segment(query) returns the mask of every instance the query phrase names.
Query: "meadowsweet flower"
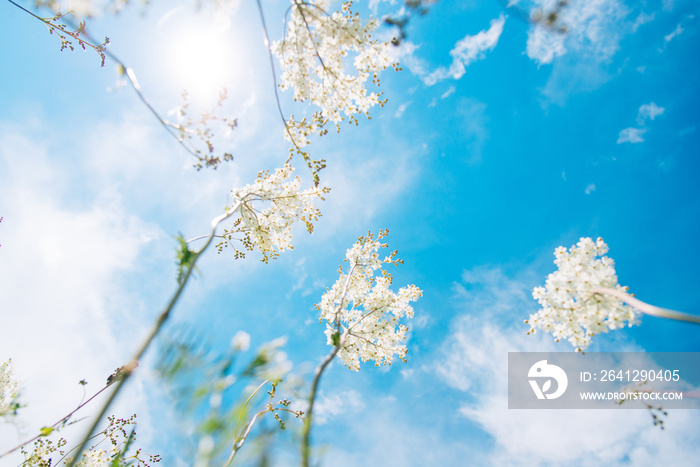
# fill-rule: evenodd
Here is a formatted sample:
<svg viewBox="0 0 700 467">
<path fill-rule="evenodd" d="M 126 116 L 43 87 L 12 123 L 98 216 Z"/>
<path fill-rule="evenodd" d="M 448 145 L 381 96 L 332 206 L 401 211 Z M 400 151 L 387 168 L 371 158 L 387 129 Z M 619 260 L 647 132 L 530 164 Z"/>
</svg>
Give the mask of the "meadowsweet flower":
<svg viewBox="0 0 700 467">
<path fill-rule="evenodd" d="M 613 296 L 592 292 L 597 288 L 613 289 L 625 293 L 628 289 L 619 285 L 612 259 L 604 255 L 608 252 L 608 247 L 600 237 L 595 242 L 590 238 L 581 238 L 579 242 L 569 250 L 561 246 L 555 249 L 555 260 L 558 270 L 548 276 L 544 287 L 536 287 L 533 291 L 533 297 L 543 307 L 526 322 L 532 327 L 527 333 L 534 333 L 537 328 L 552 334 L 557 341 L 562 338 L 567 339 L 578 351 L 586 349 L 594 335 L 623 327 L 638 324 L 638 311 Z"/>
<path fill-rule="evenodd" d="M 0 364 L 0 416 L 3 416 L 14 413 L 17 407 L 17 398 L 19 394 L 19 385 L 14 375 L 14 369 L 10 358 L 7 362 Z"/>
<path fill-rule="evenodd" d="M 423 292 L 413 284 L 403 287 L 396 293 L 389 289 L 393 279 L 389 273 L 381 269 L 384 263 L 392 263 L 396 265 L 403 262 L 396 258 L 396 250 L 381 260 L 377 250 L 388 246 L 377 241 L 387 235 L 387 231 L 380 231 L 376 241 L 370 233 L 360 238 L 346 254 L 346 260 L 350 265 L 346 275 L 340 267 L 340 277 L 336 282 L 323 296 L 316 308 L 321 312 L 320 321 L 326 321 L 327 344 L 340 347 L 338 355 L 351 370 L 359 371 L 359 363 L 373 360 L 376 366 L 391 363 L 395 354 L 404 362 L 407 351 L 404 342 L 408 328 L 399 322 L 403 317 L 412 318 L 414 313 L 410 303 L 419 299 Z M 382 275 L 375 277 L 375 272 L 380 270 Z"/>
<path fill-rule="evenodd" d="M 371 18 L 366 22 L 351 11 L 351 2 L 343 3 L 341 11 L 329 13 L 330 0 L 292 0 L 291 13 L 288 20 L 284 39 L 273 44 L 271 50 L 278 58 L 282 71 L 280 87 L 284 89 L 293 88 L 295 101 L 310 101 L 321 109 L 312 119 L 294 122 L 296 132 L 303 135 L 317 132 L 324 133 L 323 127 L 328 120 L 336 124 L 347 118 L 357 123 L 356 115 L 362 113 L 366 115 L 372 106 L 385 103 L 380 98 L 380 93 L 368 93 L 365 86 L 370 77 L 375 84 L 379 85 L 378 72 L 390 66 L 397 67 L 389 58 L 389 44 L 372 39 L 372 34 L 379 24 L 377 19 Z"/>
<path fill-rule="evenodd" d="M 113 465 L 113 461 L 115 457 L 120 451 L 113 449 L 110 452 L 102 450 L 90 449 L 92 450 L 85 451 L 80 461 L 76 463 L 76 467 L 109 467 Z"/>
<path fill-rule="evenodd" d="M 290 179 L 293 168 L 288 164 L 271 174 L 266 171 L 260 172 L 255 183 L 232 191 L 234 204 L 241 203 L 240 214 L 233 227 L 225 231 L 224 236 L 229 242 L 235 234 L 241 234 L 244 247 L 249 250 L 258 249 L 263 255 L 262 261 L 266 262 L 271 258 L 276 258 L 282 251 L 293 248 L 291 230 L 294 223 L 299 220 L 304 222 L 309 233 L 313 231 L 313 221 L 320 217 L 320 211 L 312 204 L 315 198 L 324 199 L 323 195 L 330 189 L 313 187 L 304 191 L 300 190 L 302 180 L 298 177 Z M 258 203 L 267 203 L 268 207 L 258 207 Z M 241 252 L 236 249 L 236 254 L 242 256 Z M 219 247 L 225 246 L 227 243 L 222 242 Z"/>
</svg>

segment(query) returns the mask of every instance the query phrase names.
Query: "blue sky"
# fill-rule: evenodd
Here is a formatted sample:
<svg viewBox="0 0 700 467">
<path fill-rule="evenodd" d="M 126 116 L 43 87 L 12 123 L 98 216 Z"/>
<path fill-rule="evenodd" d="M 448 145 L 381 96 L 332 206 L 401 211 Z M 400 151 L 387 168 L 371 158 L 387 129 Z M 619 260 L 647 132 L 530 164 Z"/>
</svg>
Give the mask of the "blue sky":
<svg viewBox="0 0 700 467">
<path fill-rule="evenodd" d="M 322 465 L 464 465 L 465 458 L 476 465 L 657 465 L 691 465 L 700 453 L 700 420 L 696 411 L 673 411 L 661 432 L 646 411 L 507 411 L 507 351 L 573 351 L 568 343 L 555 344 L 550 335 L 527 336 L 523 320 L 539 308 L 529 293 L 551 273 L 554 247 L 574 245 L 581 236 L 605 238 L 622 285 L 648 303 L 691 313 L 700 311 L 700 204 L 698 4 L 690 0 L 631 2 L 616 0 L 571 1 L 563 17 L 569 33 L 557 36 L 523 20 L 505 2 L 442 1 L 410 21 L 405 42 L 394 51 L 404 71 L 383 73 L 381 87 L 389 104 L 372 110 L 372 119 L 312 142 L 310 152 L 329 161 L 321 179 L 331 190 L 313 234 L 295 231 L 294 250 L 265 266 L 252 254 L 243 262 L 210 250 L 176 310 L 174 322 L 202 333 L 214 348 L 225 349 L 238 330 L 250 333 L 252 349 L 286 335 L 285 351 L 297 374 L 306 376 L 328 351 L 313 305 L 337 278 L 336 268 L 358 235 L 388 227 L 388 243 L 406 263 L 393 271 L 396 286 L 413 283 L 425 291 L 410 329 L 408 363 L 351 372 L 336 362 L 322 379 L 316 444 L 327 443 Z M 230 85 L 224 112 L 238 119 L 239 127 L 219 140 L 236 158 L 216 171 L 194 171 L 191 157 L 168 136 L 128 87 L 118 91 L 114 62 L 101 68 L 94 52 L 59 52 L 59 42 L 37 21 L 7 2 L 0 2 L 0 241 L 1 362 L 11 357 L 24 384 L 25 433 L 58 419 L 80 399 L 79 379 L 97 383 L 127 360 L 175 287 L 174 235 L 200 236 L 228 202 L 231 188 L 250 183 L 259 170 L 277 168 L 288 155 L 254 2 L 237 2 L 227 19 L 194 11 L 194 2 L 154 2 L 150 7 L 130 6 L 118 16 L 105 15 L 88 23 L 93 35 L 111 37 L 110 49 L 135 70 L 145 94 L 164 115 L 179 105 L 182 87 L 190 89 L 194 107 L 203 109 L 220 83 Z M 165 436 L 175 418 L 150 367 L 143 365 L 116 409 L 139 414 L 141 442 L 166 457 L 165 465 L 188 465 Z M 594 337 L 592 351 L 700 351 L 697 326 L 647 317 L 640 326 Z M 285 1 L 265 2 L 266 19 L 273 40 L 281 37 Z M 397 11 L 400 2 L 357 2 L 359 11 L 379 15 Z M 285 113 L 299 115 L 309 110 L 281 94 Z M 280 466 L 297 462 L 287 444 L 275 460 Z M 15 428 L 3 426 L 0 437 L 16 440 Z M 379 34 L 389 39 L 394 31 L 383 27 Z"/>
</svg>

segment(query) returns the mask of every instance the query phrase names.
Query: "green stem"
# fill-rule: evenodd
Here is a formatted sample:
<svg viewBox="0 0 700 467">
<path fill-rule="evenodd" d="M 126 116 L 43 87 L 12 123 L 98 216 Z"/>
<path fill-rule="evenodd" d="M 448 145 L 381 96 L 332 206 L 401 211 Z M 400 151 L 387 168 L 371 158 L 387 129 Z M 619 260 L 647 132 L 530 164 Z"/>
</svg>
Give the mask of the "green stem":
<svg viewBox="0 0 700 467">
<path fill-rule="evenodd" d="M 310 392 L 307 412 L 304 420 L 302 446 L 301 450 L 303 467 L 309 467 L 310 457 L 310 442 L 313 413 L 313 409 L 321 376 L 326 368 L 341 349 L 345 336 L 339 336 L 337 344 L 315 371 L 314 378 Z M 353 263 L 347 277 L 339 305 L 335 317 L 337 325 L 337 332 L 340 333 L 341 324 L 340 323 L 340 313 L 344 308 L 350 282 L 352 275 L 356 268 L 357 264 Z"/>
<path fill-rule="evenodd" d="M 258 418 L 265 413 L 270 411 L 270 409 L 266 409 L 255 414 L 255 415 L 248 424 L 245 431 L 241 436 L 237 438 L 233 445 L 231 454 L 224 466 L 225 467 L 229 467 L 234 459 L 235 455 L 245 442 L 253 427 Z"/>
<path fill-rule="evenodd" d="M 108 384 L 97 392 L 92 396 L 81 404 L 68 414 L 49 427 L 53 430 L 57 426 L 62 423 L 64 424 L 78 411 L 83 407 L 89 403 L 108 388 L 112 384 Z M 37 435 L 30 439 L 1 454 L 0 453 L 0 458 L 1 458 L 17 450 L 30 443 L 43 436 L 41 433 Z"/>
<path fill-rule="evenodd" d="M 313 409 L 320 380 L 323 372 L 340 350 L 340 343 L 329 353 L 319 367 L 316 369 L 309 397 L 308 409 L 304 421 L 303 430 L 302 453 L 302 467 L 309 467 L 310 455 L 310 438 L 313 414 Z"/>
<path fill-rule="evenodd" d="M 216 230 L 219 224 L 235 213 L 240 207 L 243 201 L 239 201 L 235 207 L 221 215 L 215 218 L 212 222 L 212 230 L 207 241 L 201 249 L 196 252 L 184 277 L 164 310 L 157 319 L 151 331 L 134 356 L 128 370 L 123 373 L 123 377 L 114 383 L 115 387 L 88 431 L 78 448 L 75 456 L 68 465 L 68 467 L 74 467 L 85 447 L 101 420 L 135 367 L 132 363 L 137 363 L 142 357 L 169 317 L 171 312 L 178 300 L 194 270 L 196 263 L 199 258 L 209 246 L 215 236 Z"/>
</svg>

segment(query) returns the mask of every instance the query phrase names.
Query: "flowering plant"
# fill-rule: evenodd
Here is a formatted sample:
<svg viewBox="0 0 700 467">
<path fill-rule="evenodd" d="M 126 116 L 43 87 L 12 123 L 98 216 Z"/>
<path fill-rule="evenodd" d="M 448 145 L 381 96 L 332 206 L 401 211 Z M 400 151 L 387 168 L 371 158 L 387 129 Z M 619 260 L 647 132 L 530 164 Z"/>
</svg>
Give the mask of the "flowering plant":
<svg viewBox="0 0 700 467">
<path fill-rule="evenodd" d="M 561 338 L 567 339 L 578 351 L 586 350 L 594 335 L 629 326 L 639 324 L 640 313 L 666 318 L 691 322 L 700 324 L 699 317 L 650 305 L 637 299 L 628 292 L 628 288 L 619 285 L 612 258 L 605 256 L 609 246 L 599 237 L 595 242 L 590 238 L 581 238 L 579 242 L 568 250 L 562 246 L 555 248 L 555 260 L 558 270 L 548 276 L 544 287 L 534 287 L 532 294 L 534 299 L 543 307 L 524 322 L 530 325 L 529 335 L 540 329 L 553 335 L 558 342 Z"/>
<path fill-rule="evenodd" d="M 408 328 L 399 322 L 403 317 L 412 318 L 414 313 L 409 303 L 421 297 L 422 291 L 414 285 L 403 286 L 397 293 L 390 290 L 392 276 L 386 271 L 381 269 L 383 264 L 388 263 L 398 265 L 404 261 L 396 258 L 396 250 L 381 260 L 377 251 L 389 245 L 378 242 L 389 233 L 385 230 L 380 232 L 376 241 L 371 233 L 361 237 L 346 254 L 346 260 L 349 264 L 349 271 L 345 273 L 339 268 L 340 276 L 336 282 L 323 296 L 321 302 L 315 306 L 321 312 L 320 321 L 326 321 L 326 335 L 328 344 L 339 348 L 338 354 L 348 368 L 359 372 L 359 363 L 373 360 L 376 366 L 391 363 L 395 353 L 404 363 L 407 350 L 404 342 Z M 381 271 L 381 276 L 374 276 L 377 270 Z"/>
</svg>

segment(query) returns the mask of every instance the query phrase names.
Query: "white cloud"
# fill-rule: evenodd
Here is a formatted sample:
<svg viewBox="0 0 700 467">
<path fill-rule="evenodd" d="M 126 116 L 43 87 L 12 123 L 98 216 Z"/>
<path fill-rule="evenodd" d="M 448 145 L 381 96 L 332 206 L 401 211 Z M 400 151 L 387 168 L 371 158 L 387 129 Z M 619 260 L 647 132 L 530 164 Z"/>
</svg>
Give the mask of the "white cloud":
<svg viewBox="0 0 700 467">
<path fill-rule="evenodd" d="M 635 20 L 632 26 L 632 32 L 636 32 L 640 26 L 649 23 L 653 21 L 655 17 L 655 14 L 647 14 L 643 12 L 641 12 Z"/>
<path fill-rule="evenodd" d="M 531 28 L 528 32 L 528 37 L 526 49 L 527 56 L 541 64 L 547 64 L 552 62 L 554 58 L 564 55 L 567 50 L 565 46 L 566 35 L 552 31 L 546 28 L 539 26 Z"/>
<path fill-rule="evenodd" d="M 647 119 L 654 121 L 653 120 L 658 116 L 663 115 L 665 108 L 657 106 L 654 102 L 650 102 L 652 103 L 640 106 L 637 121 L 638 125 L 643 125 Z"/>
<path fill-rule="evenodd" d="M 585 194 L 588 195 L 595 191 L 596 189 L 596 188 L 595 184 L 589 184 L 585 189 Z"/>
<path fill-rule="evenodd" d="M 395 112 L 394 115 L 395 118 L 401 118 L 406 109 L 411 103 L 412 102 L 407 102 L 400 105 L 399 106 Z"/>
<path fill-rule="evenodd" d="M 124 318 L 141 307 L 139 299 L 130 293 L 125 274 L 133 274 L 148 258 L 148 252 L 162 236 L 160 229 L 126 212 L 119 198 L 111 195 L 111 185 L 81 201 L 73 191 L 76 185 L 65 169 L 76 161 L 50 153 L 49 144 L 36 142 L 13 125 L 1 124 L 0 134 L 3 144 L 0 148 L 0 211 L 5 218 L 2 225 L 2 247 L 0 251 L 0 300 L 3 310 L 3 336 L 0 342 L 0 361 L 12 356 L 18 376 L 23 382 L 22 402 L 28 405 L 19 412 L 25 431 L 22 437 L 56 421 L 76 407 L 82 395 L 78 380 L 87 379 L 87 393 L 94 393 L 103 386 L 108 375 L 131 358 L 132 344 L 124 345 L 119 338 L 125 332 L 136 335 L 144 329 L 136 322 L 126 330 Z M 99 399 L 78 416 L 93 415 L 103 400 Z M 0 434 L 0 451 L 17 441 Z M 141 396 L 133 396 L 130 410 L 143 403 Z M 75 427 L 77 434 L 86 428 L 83 422 Z"/>
<path fill-rule="evenodd" d="M 365 404 L 362 399 L 362 396 L 356 391 L 351 390 L 329 395 L 321 394 L 314 405 L 315 424 L 322 425 L 326 423 L 330 420 L 346 412 L 359 412 L 365 408 Z"/>
<path fill-rule="evenodd" d="M 645 126 L 647 120 L 653 120 L 664 113 L 665 109 L 652 102 L 649 104 L 645 104 L 639 107 L 637 122 L 642 128 L 634 128 L 632 127 L 621 130 L 618 137 L 617 144 L 626 143 L 639 143 L 644 142 L 643 136 L 648 130 Z"/>
<path fill-rule="evenodd" d="M 413 74 L 417 76 L 423 76 L 427 74 L 427 66 L 425 62 L 415 54 L 420 47 L 420 46 L 411 42 L 406 40 L 401 42 L 400 46 L 393 47 L 389 50 L 392 60 L 401 63 L 401 66 L 406 68 Z"/>
<path fill-rule="evenodd" d="M 481 31 L 473 36 L 467 35 L 455 44 L 454 48 L 450 52 L 454 62 L 448 67 L 440 67 L 422 78 L 426 85 L 431 86 L 438 82 L 450 78 L 455 79 L 459 79 L 466 73 L 466 67 L 475 61 L 485 58 L 485 52 L 494 49 L 503 31 L 503 27 L 506 19 L 504 15 L 492 20 L 489 29 Z"/>
<path fill-rule="evenodd" d="M 457 114 L 463 123 L 457 127 L 461 129 L 463 141 L 465 142 L 465 154 L 464 159 L 469 164 L 478 164 L 482 159 L 482 152 L 489 138 L 488 122 L 488 118 L 486 114 L 487 106 L 485 103 L 472 99 L 461 99 L 458 104 L 457 109 Z"/>
<path fill-rule="evenodd" d="M 494 446 L 485 453 L 487 457 L 482 465 L 579 465 L 586 466 L 627 464 L 651 466 L 658 462 L 653 453 L 666 452 L 675 457 L 672 463 L 678 465 L 691 465 L 700 453 L 700 421 L 689 411 L 675 411 L 669 418 L 664 432 L 653 426 L 649 414 L 642 410 L 508 410 L 508 377 L 507 364 L 509 351 L 554 351 L 558 346 L 549 335 L 538 334 L 529 336 L 525 334 L 526 326 L 515 324 L 533 308 L 527 284 L 505 276 L 500 269 L 479 268 L 464 273 L 462 283 L 456 286 L 463 314 L 455 319 L 437 360 L 441 362 L 436 373 L 446 384 L 464 393 L 464 402 L 459 409 L 459 413 L 479 426 L 492 437 Z M 629 346 L 623 345 L 624 350 L 631 350 Z"/>
<path fill-rule="evenodd" d="M 331 154 L 328 159 L 334 161 L 323 171 L 324 183 L 332 188 L 321 208 L 323 214 L 313 235 L 336 235 L 341 233 L 366 231 L 367 225 L 375 216 L 400 199 L 400 195 L 411 187 L 417 174 L 417 164 L 412 155 L 415 148 L 405 147 L 403 143 L 388 137 L 384 137 L 370 149 L 360 147 L 358 151 L 366 151 L 367 158 L 349 160 L 347 157 L 335 157 Z M 300 238 L 299 243 L 307 241 L 307 237 Z M 382 157 L 373 157 L 375 151 Z M 354 214 L 348 217 L 349 212 Z"/>
<path fill-rule="evenodd" d="M 393 47 L 390 51 L 392 59 L 399 62 L 414 75 L 420 77 L 428 87 L 446 79 L 459 79 L 465 74 L 467 66 L 474 62 L 485 58 L 485 52 L 495 48 L 502 33 L 506 17 L 502 15 L 491 21 L 489 29 L 481 31 L 475 35 L 467 35 L 456 43 L 450 53 L 453 60 L 449 67 L 442 66 L 430 72 L 426 61 L 417 56 L 417 52 L 420 46 L 409 41 L 404 41 L 397 47 Z"/>
<path fill-rule="evenodd" d="M 680 24 L 676 26 L 676 28 L 671 33 L 665 36 L 664 37 L 664 41 L 669 42 L 671 41 L 682 34 L 683 34 L 684 29 Z"/>
<path fill-rule="evenodd" d="M 446 410 L 434 414 L 429 420 L 417 421 L 414 414 L 408 409 L 410 402 L 395 402 L 391 396 L 368 404 L 372 409 L 353 419 L 353 423 L 343 426 L 344 430 L 327 449 L 322 464 L 336 467 L 377 466 L 449 466 L 464 465 L 464 460 L 469 459 L 470 465 L 487 465 L 483 461 L 484 453 L 472 450 L 473 443 L 465 438 L 470 435 L 468 427 L 464 433 L 444 432 L 454 421 L 455 416 L 453 410 Z M 403 381 L 411 381 L 412 378 Z"/>
<path fill-rule="evenodd" d="M 566 33 L 559 33 L 539 24 L 533 24 L 528 33 L 527 53 L 529 57 L 541 64 L 549 63 L 557 56 L 561 56 L 570 51 L 575 51 L 592 56 L 599 60 L 605 60 L 613 56 L 618 49 L 622 26 L 620 24 L 628 13 L 626 6 L 618 0 L 592 0 L 583 2 L 569 2 L 559 13 L 559 23 L 566 28 Z M 535 2 L 546 11 L 550 11 L 552 6 L 550 1 L 539 1 Z"/>
<path fill-rule="evenodd" d="M 570 95 L 595 90 L 610 79 L 610 74 L 607 69 L 618 49 L 621 38 L 630 31 L 630 25 L 625 20 L 630 10 L 619 0 L 592 0 L 588 1 L 568 2 L 559 15 L 561 26 L 566 27 L 566 33 L 561 34 L 539 25 L 532 25 L 529 31 L 526 52 L 528 56 L 540 65 L 551 63 L 553 68 L 550 77 L 541 92 L 546 102 L 554 102 L 562 106 Z M 546 4 L 550 7 L 554 2 L 538 0 L 537 5 Z"/>
<path fill-rule="evenodd" d="M 451 95 L 454 94 L 456 90 L 455 86 L 450 86 L 446 92 L 445 92 L 441 95 L 441 99 L 445 99 Z"/>
<path fill-rule="evenodd" d="M 643 134 L 647 132 L 647 129 L 637 128 L 630 128 L 632 127 L 621 130 L 618 137 L 617 144 L 628 143 L 640 143 L 644 141 Z"/>
</svg>

